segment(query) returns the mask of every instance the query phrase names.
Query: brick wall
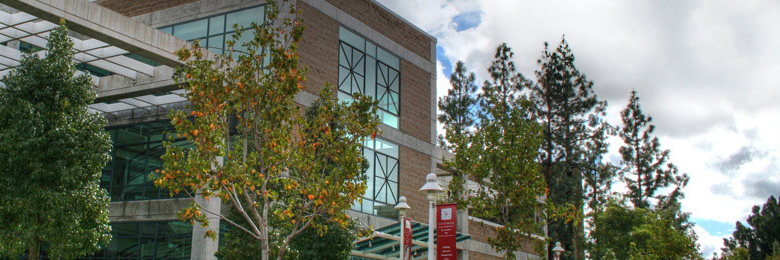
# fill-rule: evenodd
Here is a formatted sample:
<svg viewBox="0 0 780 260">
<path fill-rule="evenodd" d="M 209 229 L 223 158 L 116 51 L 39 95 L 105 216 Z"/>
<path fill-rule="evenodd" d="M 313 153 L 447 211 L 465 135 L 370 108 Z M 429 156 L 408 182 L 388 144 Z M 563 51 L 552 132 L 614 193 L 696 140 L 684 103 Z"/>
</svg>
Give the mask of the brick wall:
<svg viewBox="0 0 780 260">
<path fill-rule="evenodd" d="M 430 122 L 431 118 L 430 112 L 431 102 L 431 75 L 427 72 L 405 60 L 401 61 L 401 91 L 400 96 L 401 102 L 400 121 L 400 127 L 401 131 L 424 141 L 431 141 L 431 126 Z"/>
<path fill-rule="evenodd" d="M 488 239 L 496 235 L 496 227 L 492 226 L 479 222 L 469 220 L 469 233 L 472 237 L 471 240 L 487 243 Z M 527 253 L 536 255 L 537 253 L 534 248 L 534 241 L 526 240 L 523 244 L 521 251 Z"/>
<path fill-rule="evenodd" d="M 300 63 L 305 65 L 308 69 L 307 81 L 304 83 L 305 91 L 315 94 L 326 84 L 331 84 L 333 91 L 337 90 L 338 70 L 338 53 L 339 31 L 339 23 L 307 4 L 301 2 L 302 16 L 305 26 L 304 35 L 302 40 L 299 44 Z"/>
<path fill-rule="evenodd" d="M 495 227 L 487 225 L 482 223 L 469 220 L 469 226 L 468 230 L 470 235 L 472 236 L 472 240 L 474 240 L 487 243 L 487 239 L 491 237 L 495 236 L 496 232 L 495 231 Z"/>
<path fill-rule="evenodd" d="M 368 0 L 325 0 L 328 2 L 347 13 L 398 43 L 425 59 L 430 59 L 431 55 L 431 39 L 424 34 L 386 10 L 382 7 Z"/>
<path fill-rule="evenodd" d="M 180 5 L 197 1 L 198 0 L 100 0 L 95 3 L 129 17 L 135 16 Z"/>
<path fill-rule="evenodd" d="M 500 260 L 504 258 L 500 257 L 484 254 L 473 251 L 468 251 L 469 259 L 470 260 Z"/>
<path fill-rule="evenodd" d="M 430 172 L 431 158 L 430 156 L 412 149 L 404 146 L 400 146 L 400 159 L 399 196 L 407 196 L 407 202 L 412 209 L 406 215 L 416 221 L 424 223 L 428 223 L 428 202 L 423 193 L 418 190 L 425 184 L 425 176 Z"/>
</svg>

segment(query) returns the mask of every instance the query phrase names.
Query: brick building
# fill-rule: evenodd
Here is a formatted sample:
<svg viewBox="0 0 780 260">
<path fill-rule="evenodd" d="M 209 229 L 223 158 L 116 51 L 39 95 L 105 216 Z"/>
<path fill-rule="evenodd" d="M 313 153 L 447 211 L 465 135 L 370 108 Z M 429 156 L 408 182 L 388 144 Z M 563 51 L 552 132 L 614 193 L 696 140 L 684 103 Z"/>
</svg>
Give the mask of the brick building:
<svg viewBox="0 0 780 260">
<path fill-rule="evenodd" d="M 45 33 L 63 16 L 72 30 L 80 70 L 91 74 L 98 93 L 98 99 L 89 109 L 102 114 L 109 120 L 108 130 L 114 143 L 111 162 L 105 167 L 101 184 L 111 195 L 110 216 L 114 232 L 111 245 L 90 259 L 213 259 L 220 242 L 202 238 L 204 229 L 178 220 L 175 212 L 192 202 L 189 198 L 171 198 L 167 192 L 154 187 L 148 174 L 161 167 L 162 141 L 173 129 L 166 116 L 171 109 L 184 109 L 187 101 L 179 96 L 181 92 L 172 80 L 173 67 L 180 65 L 173 52 L 196 38 L 212 52 L 221 52 L 225 40 L 232 32 L 232 24 L 246 25 L 263 20 L 264 0 L 100 0 L 93 2 L 82 0 L 2 0 L 0 39 L 6 44 L 0 47 L 0 75 L 17 64 L 20 50 L 45 47 Z M 339 99 L 348 99 L 355 92 L 370 94 L 378 99 L 382 133 L 373 143 L 364 147 L 372 166 L 369 170 L 369 190 L 362 203 L 356 203 L 349 213 L 364 225 L 371 225 L 378 230 L 397 223 L 397 213 L 393 208 L 404 195 L 412 208 L 406 215 L 418 222 L 427 225 L 428 207 L 425 195 L 418 191 L 429 172 L 438 172 L 442 153 L 436 146 L 436 39 L 373 0 L 297 0 L 307 29 L 299 48 L 300 60 L 309 70 L 305 90 L 296 97 L 296 102 L 309 106 L 320 88 L 327 83 L 337 86 Z M 497 259 L 503 254 L 494 251 L 485 243 L 497 225 L 460 213 L 458 229 L 464 239 L 458 243 L 461 259 Z M 355 259 L 391 259 L 398 258 L 391 234 L 379 234 L 373 244 L 388 243 L 382 248 L 355 248 Z M 529 245 L 520 255 L 521 259 L 537 259 Z M 418 245 L 417 259 L 425 258 L 422 247 Z"/>
</svg>

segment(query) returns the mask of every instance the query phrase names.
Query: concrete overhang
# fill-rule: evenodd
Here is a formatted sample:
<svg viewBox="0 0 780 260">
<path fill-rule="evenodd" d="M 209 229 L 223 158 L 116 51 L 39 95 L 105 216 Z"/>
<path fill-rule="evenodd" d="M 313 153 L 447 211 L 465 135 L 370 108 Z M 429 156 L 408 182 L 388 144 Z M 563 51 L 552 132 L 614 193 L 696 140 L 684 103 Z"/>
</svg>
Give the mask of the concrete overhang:
<svg viewBox="0 0 780 260">
<path fill-rule="evenodd" d="M 188 44 L 185 40 L 180 39 L 94 3 L 83 0 L 0 0 L 1 3 L 30 15 L 55 24 L 62 18 L 66 20 L 70 29 L 79 33 L 117 48 L 151 59 L 164 65 L 175 67 L 182 64 L 175 55 L 176 51 Z"/>
<path fill-rule="evenodd" d="M 131 18 L 86 0 L 0 0 L 5 7 L 0 7 L 0 56 L 0 76 L 7 74 L 11 69 L 18 65 L 22 55 L 19 46 L 22 42 L 38 48 L 45 48 L 50 31 L 54 29 L 61 19 L 65 19 L 76 51 L 74 62 L 105 71 L 107 75 L 91 75 L 98 96 L 94 104 L 90 105 L 90 111 L 117 118 L 121 115 L 148 114 L 159 111 L 167 112 L 169 107 L 181 107 L 186 100 L 180 96 L 183 92 L 172 80 L 174 68 L 183 64 L 174 52 L 190 44 L 186 41 L 158 30 Z M 37 55 L 45 55 L 45 51 L 39 51 Z M 207 56 L 215 55 L 207 51 Z"/>
</svg>

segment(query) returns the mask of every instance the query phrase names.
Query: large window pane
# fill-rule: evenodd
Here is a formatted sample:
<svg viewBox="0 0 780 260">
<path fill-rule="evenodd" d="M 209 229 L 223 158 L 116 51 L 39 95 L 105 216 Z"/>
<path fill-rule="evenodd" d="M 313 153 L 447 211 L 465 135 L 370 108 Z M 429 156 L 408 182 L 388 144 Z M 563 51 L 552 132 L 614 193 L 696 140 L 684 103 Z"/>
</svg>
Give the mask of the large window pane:
<svg viewBox="0 0 780 260">
<path fill-rule="evenodd" d="M 237 24 L 240 26 L 248 27 L 253 21 L 261 25 L 264 21 L 264 6 L 259 6 L 248 9 L 220 14 L 191 21 L 181 24 L 158 28 L 162 31 L 170 33 L 185 40 L 191 41 L 197 39 L 201 39 L 201 46 L 206 47 L 213 52 L 221 54 L 224 52 L 224 41 L 232 39 L 231 36 L 234 33 L 233 24 Z M 247 37 L 251 37 L 252 32 L 247 31 Z M 241 43 L 237 43 L 235 47 L 238 49 Z"/>
<path fill-rule="evenodd" d="M 397 194 L 398 186 L 399 171 L 398 160 L 398 146 L 380 138 L 375 138 L 364 141 L 363 154 L 369 165 L 365 173 L 367 178 L 367 188 L 362 203 L 354 203 L 352 209 L 354 210 L 386 217 L 394 218 L 397 214 L 392 207 L 397 203 L 398 193 Z"/>
<path fill-rule="evenodd" d="M 207 30 L 208 20 L 199 20 L 197 21 L 189 22 L 184 24 L 176 25 L 173 30 L 175 36 L 188 41 L 200 38 L 206 37 L 208 33 Z"/>
<path fill-rule="evenodd" d="M 208 30 L 209 35 L 212 35 L 222 33 L 225 31 L 225 17 L 223 16 L 218 16 L 209 19 L 209 32 Z"/>
<path fill-rule="evenodd" d="M 365 40 L 361 37 L 344 28 L 340 28 L 340 40 L 352 46 L 352 47 L 362 51 L 365 49 Z"/>
<path fill-rule="evenodd" d="M 340 30 L 338 83 L 340 100 L 349 100 L 348 96 L 359 93 L 374 97 L 379 103 L 377 112 L 382 123 L 397 129 L 399 124 L 400 80 L 400 59 L 356 34 L 342 27 Z"/>
<path fill-rule="evenodd" d="M 156 188 L 149 176 L 154 171 L 162 168 L 163 163 L 160 157 L 164 154 L 165 150 L 162 145 L 174 129 L 169 122 L 150 122 L 108 129 L 113 140 L 112 161 L 104 167 L 101 186 L 109 191 L 112 201 L 135 200 L 169 198 L 169 193 Z M 176 196 L 184 196 L 183 193 Z"/>
<path fill-rule="evenodd" d="M 227 14 L 226 16 L 227 21 L 226 23 L 228 28 L 232 28 L 233 28 L 234 24 L 241 28 L 242 26 L 246 28 L 250 26 L 252 22 L 260 23 L 263 21 L 260 19 L 256 19 L 259 17 L 263 17 L 264 15 L 262 6 L 258 8 L 253 8 L 245 10 Z M 229 29 L 227 30 L 233 30 Z"/>
<path fill-rule="evenodd" d="M 399 58 L 380 48 L 377 48 L 377 59 L 382 62 L 394 68 L 400 68 L 400 62 Z"/>
<path fill-rule="evenodd" d="M 224 49 L 224 35 L 217 35 L 219 36 L 215 36 L 208 38 L 208 41 L 207 46 L 210 51 L 220 54 L 222 54 Z"/>
<path fill-rule="evenodd" d="M 111 223 L 112 227 L 112 234 L 113 238 L 110 244 L 100 252 L 82 259 L 120 260 L 123 259 L 141 259 L 145 260 L 158 259 L 162 259 L 179 260 L 190 259 L 191 249 L 192 226 L 187 222 L 172 221 L 168 222 L 143 222 Z"/>
</svg>

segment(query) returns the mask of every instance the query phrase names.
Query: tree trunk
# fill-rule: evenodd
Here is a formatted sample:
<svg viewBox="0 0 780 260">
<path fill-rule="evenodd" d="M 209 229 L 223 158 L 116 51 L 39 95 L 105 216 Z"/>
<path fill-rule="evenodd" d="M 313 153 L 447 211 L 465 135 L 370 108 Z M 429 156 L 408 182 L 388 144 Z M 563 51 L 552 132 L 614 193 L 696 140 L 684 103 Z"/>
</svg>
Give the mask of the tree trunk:
<svg viewBox="0 0 780 260">
<path fill-rule="evenodd" d="M 38 239 L 34 239 L 34 240 L 33 244 L 30 245 L 28 255 L 28 259 L 32 260 L 36 260 L 40 259 L 40 241 L 39 243 Z"/>
<path fill-rule="evenodd" d="M 267 260 L 271 257 L 269 257 L 270 251 L 269 246 L 269 242 L 267 218 L 264 218 L 261 223 L 261 234 L 262 232 L 261 241 L 262 254 L 261 259 L 263 260 Z M 268 207 L 267 203 L 266 205 L 266 209 Z"/>
</svg>

